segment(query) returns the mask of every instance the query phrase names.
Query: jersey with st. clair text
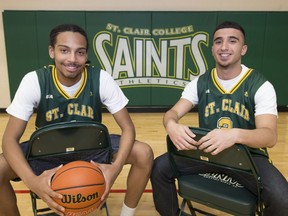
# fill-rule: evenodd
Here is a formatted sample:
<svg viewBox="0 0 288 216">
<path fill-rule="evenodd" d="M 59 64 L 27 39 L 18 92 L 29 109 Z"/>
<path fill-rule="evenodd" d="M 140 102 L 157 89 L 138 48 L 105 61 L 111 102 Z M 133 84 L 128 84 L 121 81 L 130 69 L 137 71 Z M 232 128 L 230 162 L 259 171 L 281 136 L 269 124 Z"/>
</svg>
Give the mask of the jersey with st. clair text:
<svg viewBox="0 0 288 216">
<path fill-rule="evenodd" d="M 51 65 L 40 69 L 36 71 L 38 78 L 41 91 L 41 99 L 37 108 L 36 127 L 37 128 L 54 123 L 72 121 L 92 121 L 101 122 L 102 118 L 102 103 L 100 99 L 99 90 L 100 69 L 87 65 L 83 70 L 81 84 L 73 96 L 69 96 L 63 89 L 57 77 L 55 66 Z"/>
<path fill-rule="evenodd" d="M 199 125 L 200 127 L 212 129 L 217 128 L 235 128 L 254 129 L 256 128 L 255 121 L 255 104 L 254 97 L 258 89 L 267 81 L 265 77 L 257 71 L 250 69 L 247 70 L 244 75 L 234 86 L 228 93 L 218 81 L 215 68 L 200 76 L 197 84 L 198 98 L 200 98 L 198 106 L 199 106 Z M 260 149 L 249 148 L 251 152 L 267 156 L 267 152 L 266 148 Z"/>
</svg>

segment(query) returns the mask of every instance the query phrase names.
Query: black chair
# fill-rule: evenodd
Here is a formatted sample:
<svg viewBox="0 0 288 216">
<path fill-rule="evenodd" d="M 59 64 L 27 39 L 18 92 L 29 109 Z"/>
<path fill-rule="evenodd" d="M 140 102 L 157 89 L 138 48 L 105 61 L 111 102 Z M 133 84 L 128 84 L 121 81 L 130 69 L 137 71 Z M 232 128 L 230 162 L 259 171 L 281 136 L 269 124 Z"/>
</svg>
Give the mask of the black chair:
<svg viewBox="0 0 288 216">
<path fill-rule="evenodd" d="M 260 178 L 257 173 L 257 171 L 250 154 L 246 146 L 240 144 L 236 144 L 229 148 L 223 151 L 217 155 L 213 156 L 200 150 L 182 150 L 178 151 L 167 134 L 167 146 L 171 164 L 175 170 L 180 175 L 177 177 L 178 187 L 178 194 L 182 199 L 180 215 L 191 215 L 196 216 L 196 212 L 206 215 L 214 215 L 206 211 L 193 207 L 192 201 L 214 209 L 234 215 L 263 215 L 263 205 L 260 199 L 260 193 L 261 189 Z M 238 183 L 230 177 L 222 173 L 202 173 L 191 175 L 181 175 L 175 161 L 176 157 L 186 158 L 188 160 L 196 161 L 214 166 L 232 170 L 241 174 L 250 175 L 254 178 L 257 189 L 257 195 L 254 194 L 240 184 L 240 187 L 234 187 Z M 203 136 L 209 132 L 209 130 L 198 128 L 190 127 L 191 131 L 196 135 L 196 140 L 199 140 Z M 224 179 L 232 181 L 235 184 L 226 184 Z M 185 212 L 187 206 L 189 210 L 189 213 Z"/>
<path fill-rule="evenodd" d="M 82 121 L 78 122 L 64 122 L 46 126 L 37 130 L 31 135 L 29 143 L 29 149 L 26 156 L 28 162 L 32 165 L 34 159 L 51 159 L 69 154 L 72 160 L 74 155 L 93 151 L 105 151 L 106 159 L 104 163 L 111 163 L 112 159 L 110 138 L 107 127 L 100 123 Z M 41 215 L 56 215 L 47 207 L 38 208 L 37 202 L 38 196 L 30 190 L 30 192 L 34 216 Z M 102 208 L 105 208 L 107 216 L 110 216 L 106 202 Z"/>
</svg>

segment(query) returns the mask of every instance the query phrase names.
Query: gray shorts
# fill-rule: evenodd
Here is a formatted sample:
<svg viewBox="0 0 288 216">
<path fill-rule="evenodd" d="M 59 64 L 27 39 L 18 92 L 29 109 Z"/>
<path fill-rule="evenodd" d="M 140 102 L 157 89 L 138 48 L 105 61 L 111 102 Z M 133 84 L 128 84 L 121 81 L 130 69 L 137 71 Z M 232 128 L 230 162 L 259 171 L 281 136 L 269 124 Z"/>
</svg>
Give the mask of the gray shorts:
<svg viewBox="0 0 288 216">
<path fill-rule="evenodd" d="M 40 175 L 43 171 L 54 168 L 62 164 L 66 164 L 72 161 L 79 160 L 90 161 L 92 160 L 99 163 L 110 163 L 109 158 L 109 151 L 105 150 L 95 150 L 97 151 L 93 151 L 82 153 L 84 152 L 78 153 L 73 153 L 59 156 L 47 157 L 39 159 L 30 160 L 28 161 L 32 169 L 36 175 Z M 111 134 L 110 136 L 111 142 L 112 151 L 112 155 L 118 152 L 118 148 L 119 150 L 120 135 Z M 20 146 L 25 156 L 28 149 L 29 141 L 20 144 Z"/>
</svg>

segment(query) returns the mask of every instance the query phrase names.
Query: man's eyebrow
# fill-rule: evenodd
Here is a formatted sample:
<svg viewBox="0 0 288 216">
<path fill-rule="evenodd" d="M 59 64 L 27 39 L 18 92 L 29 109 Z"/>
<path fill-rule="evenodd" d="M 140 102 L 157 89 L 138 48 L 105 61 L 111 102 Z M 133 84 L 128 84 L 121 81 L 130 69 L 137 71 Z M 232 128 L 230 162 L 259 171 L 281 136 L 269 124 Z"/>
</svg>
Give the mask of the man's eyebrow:
<svg viewBox="0 0 288 216">
<path fill-rule="evenodd" d="M 58 44 L 56 47 L 63 49 L 70 49 L 72 48 L 64 44 Z"/>
<path fill-rule="evenodd" d="M 70 48 L 68 46 L 59 44 L 59 45 L 56 46 L 61 47 Z"/>
<path fill-rule="evenodd" d="M 222 39 L 222 37 L 218 37 L 213 40 L 214 41 Z"/>
<path fill-rule="evenodd" d="M 70 47 L 68 46 L 59 44 L 59 45 L 56 46 L 66 48 L 70 49 Z M 85 47 L 80 47 L 75 50 L 87 50 L 87 48 Z"/>
<path fill-rule="evenodd" d="M 235 36 L 228 36 L 229 39 L 235 39 L 239 41 L 239 38 Z M 216 37 L 213 41 L 219 40 L 223 40 L 223 37 Z"/>
<path fill-rule="evenodd" d="M 239 38 L 235 36 L 229 36 L 229 39 L 235 39 L 239 41 Z"/>
</svg>

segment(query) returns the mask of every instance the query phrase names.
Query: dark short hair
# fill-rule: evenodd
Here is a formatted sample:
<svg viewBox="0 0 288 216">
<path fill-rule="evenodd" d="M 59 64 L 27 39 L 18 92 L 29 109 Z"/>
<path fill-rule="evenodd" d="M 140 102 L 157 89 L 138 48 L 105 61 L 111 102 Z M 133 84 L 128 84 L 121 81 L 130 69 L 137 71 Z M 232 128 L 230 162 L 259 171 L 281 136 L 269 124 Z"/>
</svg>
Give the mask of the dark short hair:
<svg viewBox="0 0 288 216">
<path fill-rule="evenodd" d="M 86 49 L 87 51 L 89 46 L 88 39 L 88 38 L 87 34 L 84 29 L 77 25 L 73 24 L 62 24 L 58 26 L 57 26 L 51 30 L 50 35 L 50 46 L 54 47 L 56 43 L 58 34 L 64 32 L 75 32 L 79 33 L 85 37 L 87 46 Z"/>
<path fill-rule="evenodd" d="M 235 22 L 231 21 L 225 21 L 223 22 L 216 27 L 213 33 L 213 37 L 215 33 L 215 32 L 220 29 L 229 28 L 237 29 L 237 30 L 241 31 L 244 37 L 244 42 L 246 38 L 246 36 L 245 31 L 241 25 Z"/>
</svg>

